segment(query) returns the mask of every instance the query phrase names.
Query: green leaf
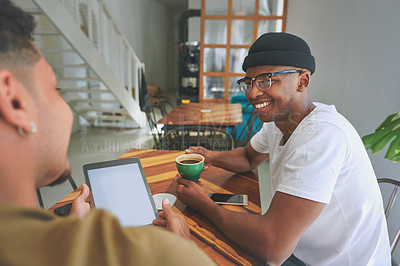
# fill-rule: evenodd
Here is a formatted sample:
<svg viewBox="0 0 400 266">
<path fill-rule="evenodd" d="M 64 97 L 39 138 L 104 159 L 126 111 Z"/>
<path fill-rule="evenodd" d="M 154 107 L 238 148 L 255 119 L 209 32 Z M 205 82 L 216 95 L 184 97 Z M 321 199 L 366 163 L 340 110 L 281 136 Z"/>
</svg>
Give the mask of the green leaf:
<svg viewBox="0 0 400 266">
<path fill-rule="evenodd" d="M 396 156 L 394 156 L 393 158 L 389 159 L 394 162 L 400 162 L 400 155 Z"/>
<path fill-rule="evenodd" d="M 378 136 L 377 138 L 376 133 L 372 133 L 372 134 L 367 135 L 363 137 L 362 136 L 362 140 L 364 144 L 364 145 L 367 150 L 371 148 L 376 141 L 381 137 Z"/>
<path fill-rule="evenodd" d="M 379 131 L 378 128 L 376 132 L 363 137 L 362 140 L 364 144 L 366 149 L 370 149 L 371 148 L 375 145 L 390 132 L 395 128 L 398 126 L 400 126 L 400 118 L 390 122 L 390 124 L 384 127 L 382 127 Z"/>
<path fill-rule="evenodd" d="M 390 123 L 394 121 L 397 116 L 400 115 L 400 109 L 398 112 L 390 115 L 385 119 L 383 123 L 381 123 L 375 131 L 381 130 L 382 128 L 387 127 Z"/>
<path fill-rule="evenodd" d="M 389 147 L 385 156 L 385 158 L 393 161 L 393 158 L 396 156 L 400 156 L 400 134 L 398 131 L 396 138 L 391 142 Z"/>
<path fill-rule="evenodd" d="M 388 149 L 384 157 L 394 162 L 400 162 L 400 109 L 398 112 L 390 115 L 378 126 L 374 133 L 364 136 L 362 140 L 366 149 L 371 149 L 372 153 L 375 154 L 383 149 L 388 145 L 389 145 Z"/>
<path fill-rule="evenodd" d="M 376 129 L 376 133 L 377 131 L 386 130 L 388 128 L 394 128 L 399 126 L 400 124 L 400 118 L 396 118 L 398 119 L 392 119 L 394 120 L 390 121 L 387 123 L 382 127 L 378 129 Z"/>
<path fill-rule="evenodd" d="M 380 151 L 396 136 L 396 132 L 394 131 L 390 131 L 387 133 L 376 142 L 371 148 L 372 153 L 375 154 Z"/>
</svg>

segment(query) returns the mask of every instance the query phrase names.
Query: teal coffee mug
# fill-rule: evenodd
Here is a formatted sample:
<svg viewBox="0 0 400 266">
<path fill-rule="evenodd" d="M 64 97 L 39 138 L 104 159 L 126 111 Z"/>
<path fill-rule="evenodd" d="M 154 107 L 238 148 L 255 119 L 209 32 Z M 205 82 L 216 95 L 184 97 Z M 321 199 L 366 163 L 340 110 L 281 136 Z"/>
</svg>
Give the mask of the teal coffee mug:
<svg viewBox="0 0 400 266">
<path fill-rule="evenodd" d="M 202 155 L 198 154 L 183 154 L 185 155 L 178 156 L 176 159 L 176 163 L 177 169 L 180 175 L 184 178 L 188 180 L 196 182 L 199 179 L 204 167 L 204 158 Z"/>
</svg>

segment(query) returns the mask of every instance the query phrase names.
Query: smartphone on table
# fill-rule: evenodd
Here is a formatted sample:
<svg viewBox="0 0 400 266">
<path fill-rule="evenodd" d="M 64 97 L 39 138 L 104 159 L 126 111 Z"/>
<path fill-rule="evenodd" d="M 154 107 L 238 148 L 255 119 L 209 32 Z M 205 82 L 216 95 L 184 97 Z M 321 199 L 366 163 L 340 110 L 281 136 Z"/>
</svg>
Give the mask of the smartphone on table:
<svg viewBox="0 0 400 266">
<path fill-rule="evenodd" d="M 218 204 L 223 204 L 240 205 L 244 206 L 248 205 L 248 195 L 233 194 L 215 193 L 208 193 L 208 194 L 213 201 Z"/>
</svg>

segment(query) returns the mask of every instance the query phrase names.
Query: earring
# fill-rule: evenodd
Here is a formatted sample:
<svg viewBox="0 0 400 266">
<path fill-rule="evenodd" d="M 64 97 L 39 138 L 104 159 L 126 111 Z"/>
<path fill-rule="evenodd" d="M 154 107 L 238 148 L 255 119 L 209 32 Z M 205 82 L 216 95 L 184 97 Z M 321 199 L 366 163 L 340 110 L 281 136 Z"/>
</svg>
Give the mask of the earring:
<svg viewBox="0 0 400 266">
<path fill-rule="evenodd" d="M 17 127 L 18 132 L 20 136 L 31 135 L 37 132 L 37 127 L 35 123 L 34 122 L 30 122 L 31 127 L 31 131 L 29 132 L 28 133 L 24 131 L 21 127 Z"/>
</svg>

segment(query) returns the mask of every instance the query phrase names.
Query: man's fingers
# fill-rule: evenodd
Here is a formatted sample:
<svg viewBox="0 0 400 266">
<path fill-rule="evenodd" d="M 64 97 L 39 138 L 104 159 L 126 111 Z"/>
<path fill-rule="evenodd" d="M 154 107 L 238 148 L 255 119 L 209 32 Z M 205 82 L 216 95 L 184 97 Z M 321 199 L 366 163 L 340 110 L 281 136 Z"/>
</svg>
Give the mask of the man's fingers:
<svg viewBox="0 0 400 266">
<path fill-rule="evenodd" d="M 153 220 L 153 224 L 158 226 L 167 227 L 168 223 L 168 217 L 170 217 L 172 215 L 173 211 L 168 198 L 164 198 L 166 199 L 163 199 L 162 204 L 163 211 L 159 212 L 159 217 L 161 218 Z"/>
<path fill-rule="evenodd" d="M 82 189 L 79 196 L 73 201 L 72 206 L 70 213 L 70 215 L 74 215 L 81 219 L 85 217 L 90 211 L 90 204 L 86 202 L 86 198 L 87 200 L 89 196 L 89 190 L 88 186 L 84 183 L 83 185 L 82 183 Z"/>
<path fill-rule="evenodd" d="M 196 152 L 197 149 L 198 151 L 198 147 L 194 146 L 192 146 L 185 150 L 185 153 L 191 153 Z"/>
<path fill-rule="evenodd" d="M 197 183 L 197 184 L 201 186 L 204 186 L 204 182 L 200 180 L 199 180 L 195 182 Z"/>
<path fill-rule="evenodd" d="M 168 198 L 164 198 L 166 199 L 163 199 L 162 203 L 163 215 L 165 215 L 165 217 L 167 220 L 170 215 L 172 211 L 173 212 L 172 208 L 170 204 L 170 202 Z"/>
<path fill-rule="evenodd" d="M 161 219 L 162 217 L 162 219 L 166 218 L 165 213 L 162 211 L 161 210 L 158 214 Z"/>
<path fill-rule="evenodd" d="M 192 146 L 187 149 L 185 151 L 186 154 L 195 153 L 199 150 L 197 149 L 199 148 Z"/>
<path fill-rule="evenodd" d="M 167 220 L 163 219 L 155 219 L 154 221 L 153 219 L 153 224 L 157 226 L 159 226 L 166 227 L 167 225 Z"/>
<path fill-rule="evenodd" d="M 183 185 L 187 187 L 191 186 L 194 182 L 189 180 L 187 180 L 183 178 L 179 178 L 177 179 L 178 185 Z"/>
<path fill-rule="evenodd" d="M 183 178 L 178 178 L 177 180 L 177 184 L 176 191 L 179 196 L 182 192 L 184 190 L 187 188 L 190 188 L 191 186 L 198 185 L 202 186 L 205 184 L 201 181 L 193 182 L 194 181 L 187 180 Z"/>
<path fill-rule="evenodd" d="M 88 186 L 84 183 L 82 185 L 82 189 L 80 195 L 75 199 L 78 201 L 86 201 L 86 200 L 89 196 L 89 190 Z"/>
<path fill-rule="evenodd" d="M 204 149 L 203 147 L 199 146 L 192 146 L 185 150 L 185 153 L 195 153 L 202 154 L 202 152 Z"/>
</svg>

